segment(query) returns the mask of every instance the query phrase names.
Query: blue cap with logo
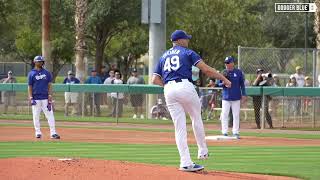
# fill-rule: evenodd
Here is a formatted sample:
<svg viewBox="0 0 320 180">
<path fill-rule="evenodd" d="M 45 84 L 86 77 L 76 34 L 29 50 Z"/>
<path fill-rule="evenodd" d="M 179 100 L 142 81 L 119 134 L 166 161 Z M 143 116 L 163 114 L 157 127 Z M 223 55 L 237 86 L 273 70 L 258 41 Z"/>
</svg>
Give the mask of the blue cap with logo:
<svg viewBox="0 0 320 180">
<path fill-rule="evenodd" d="M 176 41 L 180 39 L 191 39 L 192 37 L 192 36 L 187 34 L 185 31 L 181 30 L 178 30 L 174 31 L 171 35 L 171 41 Z"/>
<path fill-rule="evenodd" d="M 40 55 L 36 56 L 35 55 L 34 62 L 43 62 L 44 61 L 44 57 Z"/>
<path fill-rule="evenodd" d="M 235 62 L 235 58 L 231 57 L 233 56 L 229 56 L 225 58 L 224 63 L 227 64 Z"/>
</svg>

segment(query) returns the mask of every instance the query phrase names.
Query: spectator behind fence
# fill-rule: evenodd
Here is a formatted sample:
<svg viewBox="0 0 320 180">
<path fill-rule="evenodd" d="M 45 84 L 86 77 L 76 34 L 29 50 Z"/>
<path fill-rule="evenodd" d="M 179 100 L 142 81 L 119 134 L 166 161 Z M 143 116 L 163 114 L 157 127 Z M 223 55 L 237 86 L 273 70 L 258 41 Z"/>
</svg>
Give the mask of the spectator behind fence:
<svg viewBox="0 0 320 180">
<path fill-rule="evenodd" d="M 291 114 L 295 115 L 297 114 L 297 110 L 296 107 L 298 103 L 298 100 L 297 99 L 293 99 L 294 97 L 291 98 L 290 96 L 288 99 L 288 112 L 290 116 Z M 286 83 L 286 87 L 297 87 L 297 83 L 296 79 L 294 75 L 291 75 L 289 80 L 287 84 Z"/>
<path fill-rule="evenodd" d="M 300 66 L 296 66 L 296 73 L 292 75 L 295 77 L 297 83 L 297 87 L 304 87 L 305 81 L 305 77 L 302 71 L 304 69 Z M 297 102 L 296 107 L 296 112 L 299 116 L 301 113 L 301 98 L 299 97 L 296 102 Z"/>
<path fill-rule="evenodd" d="M 264 70 L 260 69 L 257 69 L 256 72 L 257 76 L 255 80 L 252 85 L 255 86 L 270 86 L 270 81 L 272 77 L 272 74 L 270 73 L 264 74 L 264 77 L 263 74 Z M 256 124 L 258 129 L 262 128 L 261 127 L 260 118 L 260 110 L 262 107 L 262 96 L 253 96 L 253 101 L 255 117 Z M 271 114 L 270 116 L 269 109 L 269 101 L 271 98 L 270 96 L 266 96 L 265 101 L 265 107 L 263 107 L 265 112 L 265 115 L 264 113 L 267 122 L 270 128 L 273 128 Z"/>
<path fill-rule="evenodd" d="M 100 116 L 100 94 L 98 93 L 91 93 L 87 94 L 87 96 L 88 101 L 86 102 L 91 104 L 89 104 L 90 108 L 90 115 L 94 114 L 93 113 L 93 107 L 95 104 L 96 110 L 96 115 L 99 116 Z M 102 84 L 101 78 L 98 75 L 97 77 L 97 72 L 96 70 L 92 70 L 91 72 L 91 76 L 87 77 L 89 78 L 84 82 L 87 84 Z M 85 110 L 85 114 L 87 114 L 87 105 L 86 103 Z M 94 100 L 94 104 L 93 106 L 93 102 Z"/>
<path fill-rule="evenodd" d="M 102 66 L 101 69 L 99 76 L 101 79 L 101 80 L 103 84 L 105 80 L 109 77 L 109 73 L 107 71 L 106 66 Z M 100 105 L 108 104 L 107 103 L 107 95 L 104 93 L 100 93 Z"/>
<path fill-rule="evenodd" d="M 112 91 L 111 96 L 112 100 L 113 108 L 111 116 L 114 117 L 122 117 L 123 107 L 124 99 L 124 95 L 123 93 L 113 92 Z M 121 75 L 120 71 L 116 70 L 115 71 L 115 79 L 111 81 L 111 84 L 123 84 L 123 81 L 121 79 Z"/>
<path fill-rule="evenodd" d="M 130 94 L 130 99 L 132 106 L 133 108 L 134 106 L 134 113 L 133 118 L 136 119 L 138 114 L 139 112 L 140 114 L 140 118 L 143 119 L 144 119 L 143 110 L 142 112 L 142 107 L 144 99 L 144 95 L 142 94 Z M 145 82 L 142 76 L 141 77 L 135 68 L 132 70 L 132 74 L 130 78 L 128 79 L 127 84 L 145 84 Z"/>
<path fill-rule="evenodd" d="M 279 97 L 275 96 L 270 100 L 269 105 L 271 109 L 271 115 L 273 118 L 277 117 L 277 110 L 279 109 L 278 107 L 280 100 L 279 102 Z M 279 87 L 281 86 L 280 81 L 280 80 L 277 74 L 273 74 L 273 80 L 271 82 L 271 86 L 274 87 Z"/>
<path fill-rule="evenodd" d="M 77 114 L 75 115 L 79 115 L 78 106 L 78 95 L 80 95 L 76 92 L 65 92 L 65 116 L 68 116 L 69 114 L 69 107 L 71 104 L 72 108 L 73 106 L 72 115 Z M 68 76 L 64 79 L 63 84 L 79 84 L 80 82 L 80 80 L 75 77 L 73 72 L 72 71 L 68 71 L 67 75 Z"/>
<path fill-rule="evenodd" d="M 303 102 L 303 114 L 306 115 L 308 114 L 309 108 L 310 106 L 311 108 L 312 102 L 311 100 L 313 100 L 309 97 L 304 97 Z M 313 83 L 312 79 L 308 76 L 306 76 L 305 79 L 305 83 L 304 87 L 313 87 Z"/>
<path fill-rule="evenodd" d="M 115 70 L 111 69 L 109 71 L 109 77 L 105 79 L 104 84 L 111 84 L 112 80 L 114 80 L 115 76 Z M 109 108 L 110 110 L 111 108 L 109 107 L 112 107 L 112 102 L 111 93 L 107 93 L 107 104 Z"/>
<path fill-rule="evenodd" d="M 15 114 L 16 112 L 16 93 L 13 91 L 6 91 L 2 92 L 2 98 L 4 105 L 4 112 L 2 113 L 6 114 L 8 110 L 8 107 L 11 106 L 15 109 L 14 112 Z M 12 71 L 8 71 L 8 77 L 1 80 L 2 83 L 17 83 L 17 81 L 15 77 L 13 75 Z"/>
</svg>

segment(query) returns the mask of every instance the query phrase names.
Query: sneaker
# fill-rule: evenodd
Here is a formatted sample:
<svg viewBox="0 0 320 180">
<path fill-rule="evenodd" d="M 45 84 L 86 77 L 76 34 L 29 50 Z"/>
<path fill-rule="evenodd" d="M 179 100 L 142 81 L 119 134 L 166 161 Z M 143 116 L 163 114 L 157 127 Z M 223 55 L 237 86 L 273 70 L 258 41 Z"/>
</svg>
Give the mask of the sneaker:
<svg viewBox="0 0 320 180">
<path fill-rule="evenodd" d="M 36 137 L 36 138 L 40 139 L 41 138 L 41 134 L 37 134 Z"/>
<path fill-rule="evenodd" d="M 135 113 L 133 116 L 133 119 L 136 119 L 137 117 L 137 115 Z"/>
<path fill-rule="evenodd" d="M 227 133 L 225 133 L 221 135 L 225 136 L 229 136 L 228 135 Z"/>
<path fill-rule="evenodd" d="M 53 134 L 51 137 L 51 139 L 60 139 L 60 136 L 57 134 Z"/>
<path fill-rule="evenodd" d="M 142 114 L 141 113 L 140 119 L 144 119 L 144 115 Z"/>
<path fill-rule="evenodd" d="M 190 172 L 194 172 L 199 171 L 205 168 L 203 167 L 205 166 L 199 165 L 194 163 L 194 164 L 190 166 L 180 167 L 179 170 L 181 171 Z"/>
<path fill-rule="evenodd" d="M 233 136 L 237 138 L 235 139 L 240 139 L 240 135 L 239 134 L 234 134 Z"/>
<path fill-rule="evenodd" d="M 201 160 L 207 160 L 209 156 L 209 152 L 208 154 L 198 156 L 198 159 Z"/>
</svg>

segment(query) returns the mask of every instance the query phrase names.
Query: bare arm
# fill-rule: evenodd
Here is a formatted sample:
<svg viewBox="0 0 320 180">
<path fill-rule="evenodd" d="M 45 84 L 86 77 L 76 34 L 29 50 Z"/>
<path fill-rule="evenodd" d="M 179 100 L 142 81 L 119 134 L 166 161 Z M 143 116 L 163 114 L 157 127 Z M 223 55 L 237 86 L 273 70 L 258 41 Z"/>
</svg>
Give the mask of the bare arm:
<svg viewBox="0 0 320 180">
<path fill-rule="evenodd" d="M 164 86 L 162 80 L 160 76 L 153 74 L 152 79 L 152 83 L 160 86 Z"/>
<path fill-rule="evenodd" d="M 48 100 L 52 100 L 52 83 L 49 83 L 48 86 Z"/>
<path fill-rule="evenodd" d="M 224 85 L 227 87 L 231 87 L 231 82 L 225 77 L 221 74 L 219 73 L 213 68 L 209 66 L 202 61 L 200 61 L 196 66 L 205 74 L 209 77 L 215 78 L 223 81 Z"/>
<path fill-rule="evenodd" d="M 28 91 L 29 99 L 33 98 L 32 97 L 32 86 L 30 84 L 28 87 Z"/>
</svg>

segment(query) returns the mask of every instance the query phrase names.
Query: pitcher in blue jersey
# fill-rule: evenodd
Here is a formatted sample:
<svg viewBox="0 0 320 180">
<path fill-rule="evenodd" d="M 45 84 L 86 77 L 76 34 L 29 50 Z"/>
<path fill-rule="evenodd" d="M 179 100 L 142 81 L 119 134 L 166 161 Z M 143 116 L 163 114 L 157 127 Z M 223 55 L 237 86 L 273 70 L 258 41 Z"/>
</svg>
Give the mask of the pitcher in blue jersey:
<svg viewBox="0 0 320 180">
<path fill-rule="evenodd" d="M 230 109 L 231 108 L 232 109 L 233 121 L 233 126 L 232 130 L 233 136 L 237 138 L 238 139 L 240 139 L 239 133 L 240 115 L 240 100 L 246 98 L 246 92 L 245 88 L 244 81 L 245 80 L 243 72 L 239 69 L 235 68 L 234 65 L 235 59 L 231 56 L 229 56 L 225 58 L 224 63 L 226 67 L 226 68 L 223 72 L 224 76 L 231 81 L 232 85 L 231 88 L 226 88 L 224 85 L 220 84 L 223 88 L 222 95 L 222 109 L 220 119 L 221 119 L 222 133 L 224 136 L 228 136 L 228 120 Z"/>
<path fill-rule="evenodd" d="M 50 134 L 52 139 L 60 139 L 60 136 L 56 133 L 55 126 L 55 121 L 53 113 L 52 104 L 52 76 L 50 72 L 43 68 L 44 62 L 44 58 L 41 56 L 36 56 L 34 59 L 35 67 L 29 72 L 28 77 L 28 93 L 31 105 L 32 105 L 33 120 L 34 124 L 36 138 L 41 138 L 42 134 L 40 128 L 40 115 L 41 111 L 43 111 L 48 121 L 49 126 L 50 130 Z"/>
<path fill-rule="evenodd" d="M 190 115 L 192 121 L 192 125 L 195 137 L 198 147 L 198 159 L 207 159 L 209 154 L 205 139 L 205 134 L 203 124 L 201 117 L 201 108 L 200 101 L 192 83 L 192 65 L 197 67 L 208 76 L 214 78 L 222 80 L 226 87 L 231 87 L 231 82 L 213 68 L 206 65 L 198 54 L 187 47 L 192 35 L 188 35 L 185 31 L 177 30 L 172 33 L 171 38 L 173 45 L 173 47 L 168 50 L 161 56 L 157 66 L 156 67 L 152 79 L 153 84 L 164 86 L 164 93 L 167 105 L 175 127 L 175 138 L 180 157 L 180 166 L 179 170 L 190 172 L 205 169 L 202 165 L 195 164 L 191 159 L 187 142 L 186 113 Z"/>
</svg>

